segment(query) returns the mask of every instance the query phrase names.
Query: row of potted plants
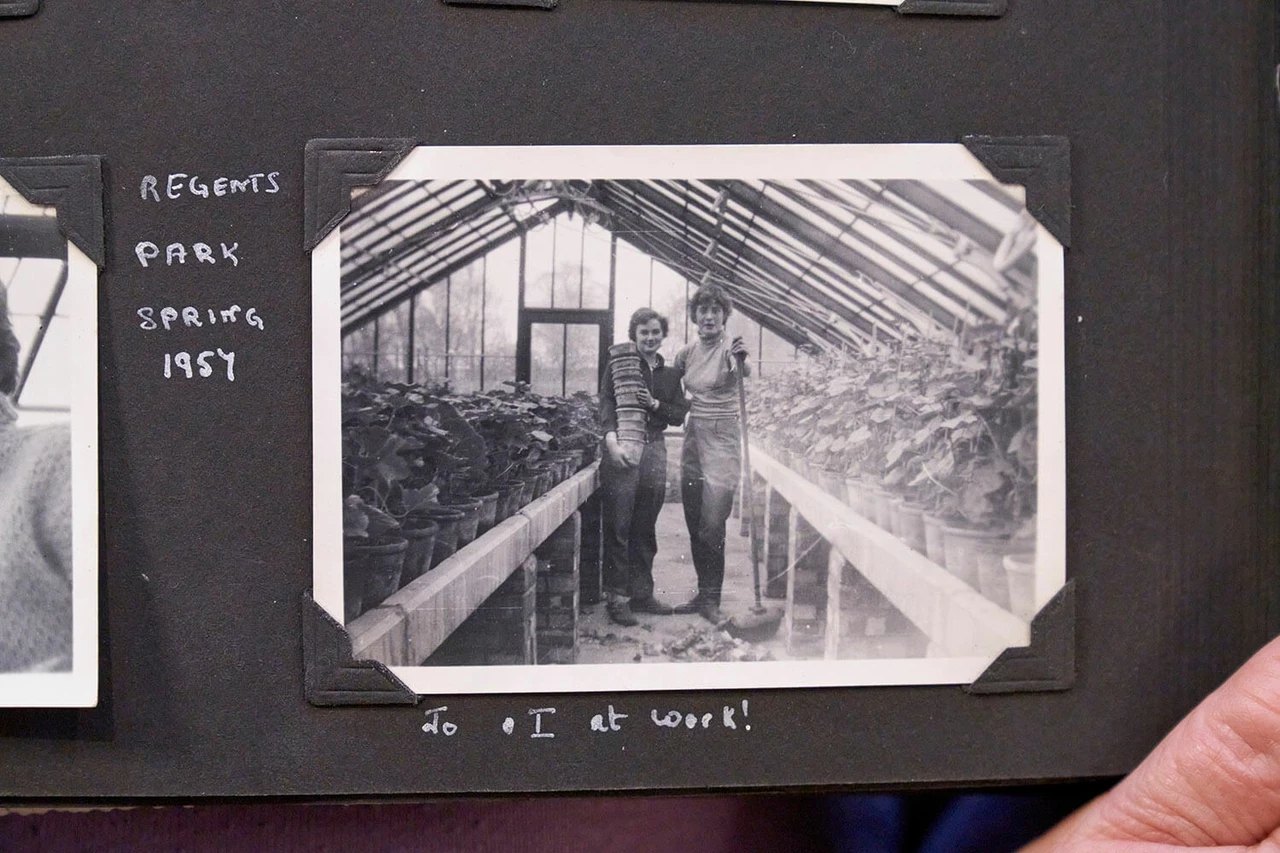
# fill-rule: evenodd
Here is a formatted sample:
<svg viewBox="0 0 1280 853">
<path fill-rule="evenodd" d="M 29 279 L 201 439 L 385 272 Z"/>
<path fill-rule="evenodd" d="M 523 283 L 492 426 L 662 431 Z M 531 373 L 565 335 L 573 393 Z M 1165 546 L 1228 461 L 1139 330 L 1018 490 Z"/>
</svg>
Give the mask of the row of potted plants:
<svg viewBox="0 0 1280 853">
<path fill-rule="evenodd" d="M 582 393 L 566 398 L 537 395 L 524 383 L 508 383 L 496 390 L 462 395 L 446 387 L 379 382 L 357 371 L 344 376 L 342 400 L 345 619 L 350 620 L 374 606 L 594 460 L 599 440 L 595 399 Z"/>
<path fill-rule="evenodd" d="M 1018 316 L 1010 325 L 973 327 L 945 341 L 916 337 L 893 347 L 881 345 L 853 355 L 830 354 L 810 359 L 794 371 L 760 381 L 748 410 L 752 429 L 774 457 L 818 485 L 1021 618 L 1031 618 L 1037 471 L 1037 352 L 1031 318 Z"/>
</svg>

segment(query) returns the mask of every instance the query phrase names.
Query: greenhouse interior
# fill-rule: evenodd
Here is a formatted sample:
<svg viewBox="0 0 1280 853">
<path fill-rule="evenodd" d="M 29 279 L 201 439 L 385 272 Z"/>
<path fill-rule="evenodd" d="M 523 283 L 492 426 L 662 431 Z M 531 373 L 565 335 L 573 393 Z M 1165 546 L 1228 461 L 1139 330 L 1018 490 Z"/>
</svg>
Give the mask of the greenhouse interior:
<svg viewBox="0 0 1280 853">
<path fill-rule="evenodd" d="M 357 655 L 401 666 L 967 657 L 1025 644 L 1034 606 L 1038 333 L 1037 229 L 1018 188 L 981 180 L 638 180 L 393 180 L 356 194 L 340 234 L 344 476 L 345 530 L 345 619 Z M 667 364 L 700 334 L 687 307 L 700 286 L 718 285 L 732 299 L 726 332 L 746 345 L 744 458 L 725 539 L 722 609 L 730 621 L 714 625 L 696 614 L 641 615 L 636 626 L 617 625 L 608 615 L 602 528 L 611 522 L 600 496 L 601 436 L 598 401 L 612 346 L 627 341 L 632 312 L 651 307 L 668 321 L 660 352 Z M 666 430 L 667 477 L 651 577 L 658 597 L 675 605 L 699 592 L 680 489 L 684 429 Z M 776 613 L 760 637 L 733 630 L 742 613 Z M 434 520 L 414 529 L 407 521 L 415 506 Z"/>
</svg>

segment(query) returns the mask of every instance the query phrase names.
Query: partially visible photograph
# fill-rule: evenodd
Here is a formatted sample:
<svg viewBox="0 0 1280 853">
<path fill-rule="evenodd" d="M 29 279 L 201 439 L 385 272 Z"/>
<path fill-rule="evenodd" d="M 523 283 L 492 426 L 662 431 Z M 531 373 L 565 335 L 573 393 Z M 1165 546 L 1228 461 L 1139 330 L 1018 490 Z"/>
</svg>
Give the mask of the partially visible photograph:
<svg viewBox="0 0 1280 853">
<path fill-rule="evenodd" d="M 1063 248 L 1028 212 L 1023 189 L 994 181 L 961 145 L 522 149 L 518 176 L 502 149 L 418 149 L 386 182 L 353 198 L 352 212 L 314 257 L 316 320 L 316 599 L 346 625 L 356 656 L 382 661 L 419 693 L 635 690 L 969 683 L 1007 648 L 1028 645 L 1033 616 L 1066 581 L 1061 339 Z"/>
<path fill-rule="evenodd" d="M 33 205 L 0 180 L 0 707 L 91 706 L 97 702 L 97 587 L 96 328 L 97 268 L 60 233 L 54 208 Z"/>
</svg>

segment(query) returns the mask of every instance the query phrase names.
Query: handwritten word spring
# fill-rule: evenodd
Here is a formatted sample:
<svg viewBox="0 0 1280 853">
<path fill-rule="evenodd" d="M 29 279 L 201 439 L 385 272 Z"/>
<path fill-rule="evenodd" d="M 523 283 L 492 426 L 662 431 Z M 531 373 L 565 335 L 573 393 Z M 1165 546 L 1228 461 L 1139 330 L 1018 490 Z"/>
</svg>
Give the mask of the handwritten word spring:
<svg viewBox="0 0 1280 853">
<path fill-rule="evenodd" d="M 207 314 L 202 315 L 200 310 L 193 306 L 186 306 L 180 310 L 171 306 L 159 307 L 158 322 L 155 308 L 147 306 L 137 309 L 137 315 L 141 320 L 138 327 L 145 331 L 150 331 L 162 327 L 167 331 L 172 329 L 180 318 L 184 327 L 202 327 L 206 322 L 201 316 L 206 316 L 208 325 L 216 325 L 220 322 L 226 324 L 238 323 L 243 309 L 243 322 L 247 325 L 262 331 L 265 326 L 262 318 L 253 307 L 246 309 L 234 304 L 225 309 L 206 308 Z"/>
</svg>

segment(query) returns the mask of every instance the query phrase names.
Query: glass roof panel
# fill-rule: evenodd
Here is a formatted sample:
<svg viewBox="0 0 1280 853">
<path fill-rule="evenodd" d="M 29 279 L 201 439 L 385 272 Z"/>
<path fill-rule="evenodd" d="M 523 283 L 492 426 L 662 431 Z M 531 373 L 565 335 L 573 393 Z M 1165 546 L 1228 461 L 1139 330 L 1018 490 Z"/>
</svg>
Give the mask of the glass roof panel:
<svg viewBox="0 0 1280 853">
<path fill-rule="evenodd" d="M 389 218 L 374 215 L 367 218 L 371 226 L 348 237 L 345 225 L 343 230 L 344 262 L 348 257 L 347 246 L 353 255 L 361 252 L 377 254 L 395 251 L 396 247 L 421 236 L 468 204 L 481 201 L 485 195 L 475 184 L 459 183 L 440 196 L 433 195 L 429 185 L 419 185 L 414 194 L 416 202 Z M 359 264 L 353 260 L 343 271 L 348 272 Z"/>
<path fill-rule="evenodd" d="M 931 181 L 928 185 L 932 191 L 948 199 L 975 217 L 983 221 L 1002 234 L 1014 229 L 1018 226 L 1019 213 L 980 190 L 968 181 Z M 1000 187 L 999 183 L 992 181 L 993 185 Z"/>
<path fill-rule="evenodd" d="M 495 244 L 515 234 L 515 226 L 495 218 L 482 232 L 465 234 L 446 256 L 426 255 L 411 267 L 399 269 L 400 275 L 380 278 L 357 294 L 343 294 L 343 322 L 350 323 L 362 319 L 365 314 L 376 313 L 379 307 L 398 300 L 402 294 L 424 282 L 434 283 L 433 279 L 450 266 L 459 262 L 470 252 L 476 251 L 487 244 Z"/>
<path fill-rule="evenodd" d="M 745 305 L 777 322 L 821 328 L 834 307 L 861 323 L 876 323 L 889 334 L 905 319 L 915 323 L 975 311 L 993 318 L 1002 315 L 1003 287 L 977 265 L 956 258 L 955 245 L 961 228 L 979 232 L 969 238 L 989 254 L 992 236 L 1017 225 L 1019 201 L 997 185 L 974 182 L 883 182 L 868 180 L 759 180 L 722 181 L 637 179 L 599 182 L 597 198 L 615 211 L 609 225 L 625 243 L 648 247 L 672 272 L 699 281 L 706 270 L 733 286 Z M 358 275 L 382 267 L 368 282 L 351 281 L 344 297 L 346 316 L 372 316 L 383 305 L 514 230 L 513 218 L 529 221 L 559 202 L 553 198 L 515 202 L 485 210 L 486 184 L 477 181 L 429 182 L 370 201 L 367 222 L 344 225 L 343 273 Z M 602 229 L 590 228 L 590 239 L 583 243 L 575 227 L 574 272 L 590 267 L 593 284 L 600 285 L 607 275 L 610 239 Z M 471 207 L 470 215 L 438 234 L 439 225 Z M 758 212 L 751 196 L 761 193 L 771 208 Z M 536 246 L 530 259 L 537 267 Z"/>
</svg>

